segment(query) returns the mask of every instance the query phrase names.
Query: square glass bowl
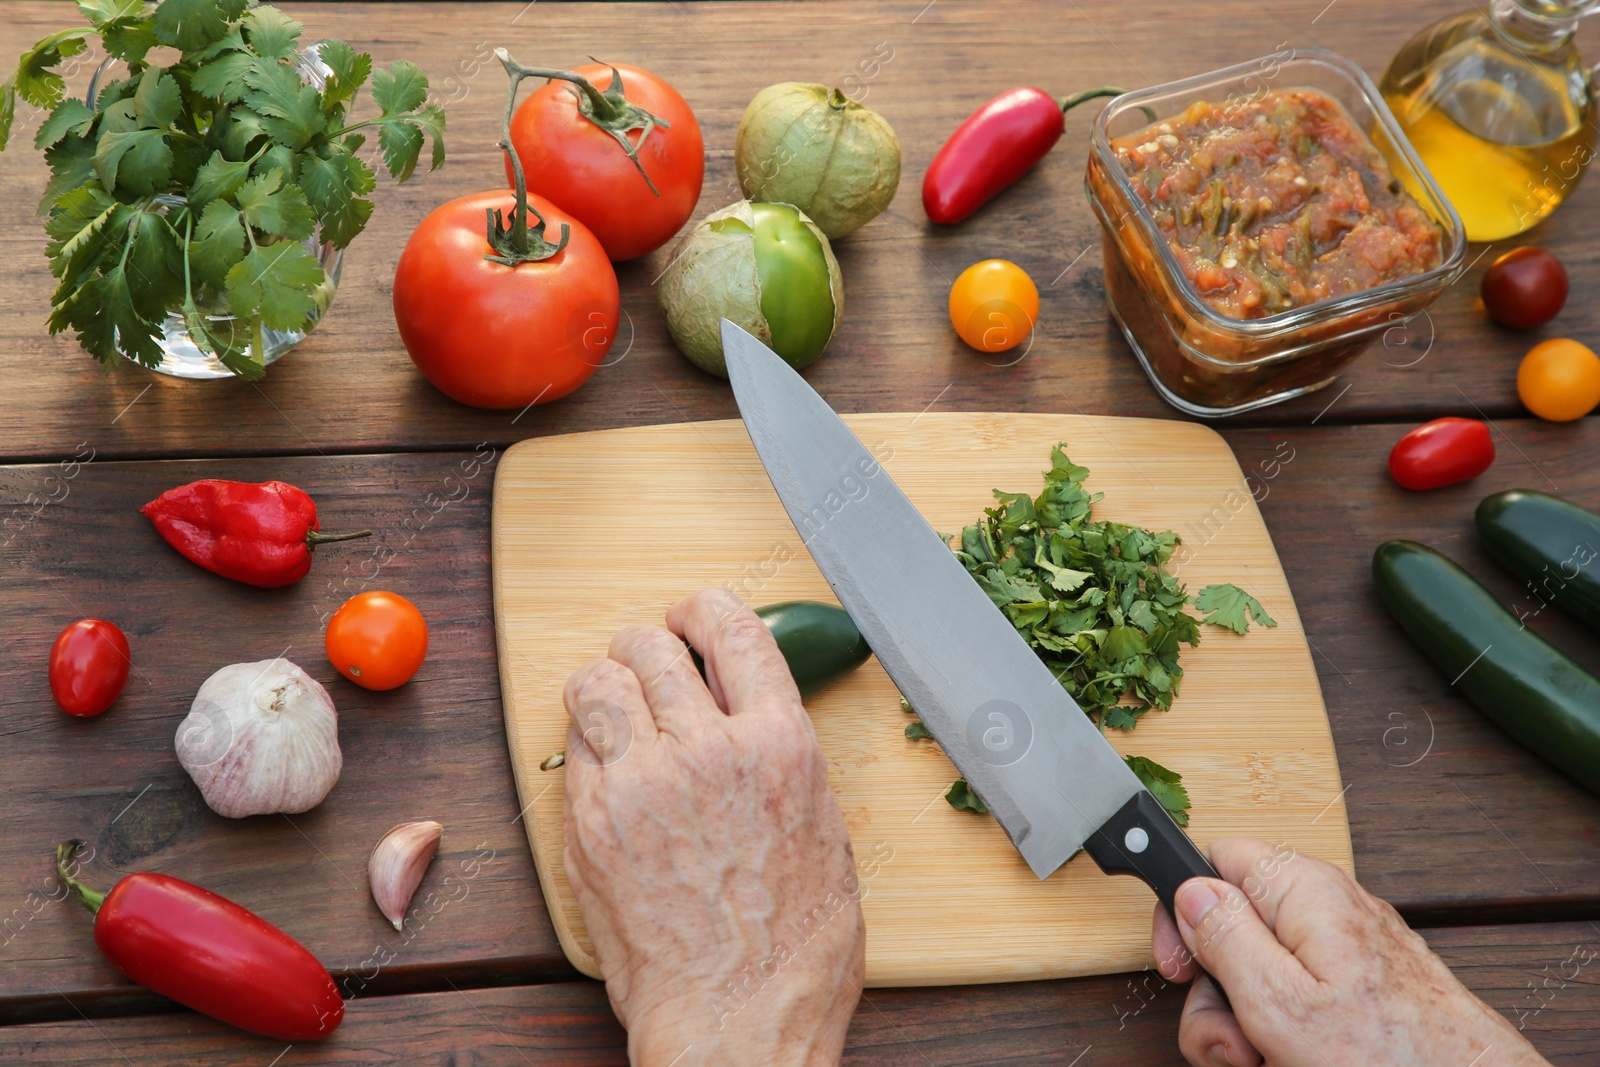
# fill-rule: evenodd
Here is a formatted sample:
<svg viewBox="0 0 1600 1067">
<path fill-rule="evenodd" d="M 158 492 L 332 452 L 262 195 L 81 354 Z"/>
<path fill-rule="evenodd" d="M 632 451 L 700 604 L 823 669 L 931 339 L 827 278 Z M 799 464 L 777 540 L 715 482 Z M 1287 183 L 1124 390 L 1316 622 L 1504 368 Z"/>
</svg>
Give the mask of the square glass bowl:
<svg viewBox="0 0 1600 1067">
<path fill-rule="evenodd" d="M 1180 411 L 1203 417 L 1233 415 L 1323 388 L 1380 333 L 1418 316 L 1462 271 L 1466 239 L 1462 223 L 1413 150 L 1371 80 L 1351 61 L 1324 50 L 1288 50 L 1218 71 L 1121 95 L 1103 109 L 1094 126 L 1085 183 L 1089 199 L 1102 224 L 1105 283 L 1109 308 L 1159 394 Z M 1256 319 L 1233 319 L 1216 312 L 1201 300 L 1111 148 L 1111 140 L 1177 115 L 1199 100 L 1221 104 L 1291 87 L 1315 89 L 1337 100 L 1383 155 L 1408 192 L 1444 231 L 1443 262 L 1433 270 Z"/>
</svg>

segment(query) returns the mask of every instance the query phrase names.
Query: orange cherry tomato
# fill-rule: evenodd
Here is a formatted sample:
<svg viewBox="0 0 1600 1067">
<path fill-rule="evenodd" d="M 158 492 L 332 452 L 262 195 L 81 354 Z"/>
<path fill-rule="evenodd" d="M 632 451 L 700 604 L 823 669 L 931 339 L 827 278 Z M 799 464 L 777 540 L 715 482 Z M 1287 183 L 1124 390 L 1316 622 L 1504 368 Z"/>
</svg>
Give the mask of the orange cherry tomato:
<svg viewBox="0 0 1600 1067">
<path fill-rule="evenodd" d="M 1600 405 L 1600 357 L 1587 347 L 1571 339 L 1559 338 L 1545 341 L 1533 347 L 1524 358 L 1518 370 L 1517 389 L 1522 402 L 1533 414 L 1548 421 L 1565 422 L 1583 417 Z"/>
<path fill-rule="evenodd" d="M 957 278 L 950 291 L 949 308 L 952 325 L 965 343 L 980 351 L 992 353 L 1007 350 L 1022 342 L 1032 330 L 1039 313 L 1039 293 L 1033 281 L 1023 269 L 1008 260 L 991 259 L 972 264 Z"/>
<path fill-rule="evenodd" d="M 392 592 L 374 591 L 359 594 L 346 601 L 331 618 L 325 636 L 326 650 L 332 665 L 348 679 L 365 688 L 380 691 L 396 688 L 412 678 L 424 660 L 428 644 L 428 630 L 422 614 L 409 600 Z"/>
</svg>

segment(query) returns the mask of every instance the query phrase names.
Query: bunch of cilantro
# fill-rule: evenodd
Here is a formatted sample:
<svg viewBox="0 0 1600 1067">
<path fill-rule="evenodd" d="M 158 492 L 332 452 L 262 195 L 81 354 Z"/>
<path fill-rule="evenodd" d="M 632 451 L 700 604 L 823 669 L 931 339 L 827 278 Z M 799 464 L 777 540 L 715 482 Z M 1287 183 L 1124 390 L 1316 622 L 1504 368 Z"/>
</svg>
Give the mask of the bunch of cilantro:
<svg viewBox="0 0 1600 1067">
<path fill-rule="evenodd" d="M 1060 443 L 1051 450 L 1052 467 L 1038 496 L 994 490 L 997 506 L 985 509 L 984 520 L 964 528 L 955 555 L 1088 715 L 1102 728 L 1131 730 L 1149 709 L 1170 710 L 1183 673 L 1178 661 L 1180 645 L 1198 645 L 1201 622 L 1246 633 L 1251 620 L 1268 627 L 1277 626 L 1256 599 L 1232 584 L 1209 585 L 1192 597 L 1181 582 L 1164 570 L 1180 538 L 1170 531 L 1157 532 L 1092 518 L 1092 507 L 1104 494 L 1091 494 L 1083 487 L 1089 469 L 1072 463 Z M 1179 775 L 1143 757 L 1127 757 L 1130 768 L 1183 826 L 1190 801 Z M 955 808 L 982 813 L 984 806 L 961 779 L 946 797 Z M 919 722 L 906 727 L 908 738 L 932 737 Z M 1186 610 L 1192 605 L 1203 615 L 1199 619 Z"/>
<path fill-rule="evenodd" d="M 0 149 L 10 137 L 18 97 L 49 112 L 33 139 L 52 170 L 39 209 L 47 217 L 48 257 L 58 284 L 48 325 L 52 334 L 72 327 L 84 349 L 108 365 L 123 353 L 150 367 L 160 363 L 162 327 L 170 312 L 181 315 L 195 343 L 244 379 L 262 376 L 263 329 L 295 331 L 326 308 L 332 285 L 304 241 L 313 236 L 342 249 L 363 229 L 373 209 L 374 170 L 357 155 L 366 140 L 360 129 L 375 128 L 384 166 L 398 182 L 411 177 L 426 139 L 432 138 L 432 168 L 443 164 L 444 111 L 426 101 L 427 77 L 404 60 L 374 73 L 372 58 L 340 41 L 321 42 L 316 54 L 329 71 L 320 90 L 302 80 L 298 42 L 303 26 L 277 9 L 241 0 L 77 0 L 91 26 L 53 33 L 24 54 L 0 93 Z M 109 56 L 126 62 L 126 76 L 102 86 L 92 106 L 67 95 L 59 64 L 84 50 L 97 34 Z M 347 111 L 369 75 L 378 115 L 356 122 Z M 164 68 L 146 60 L 157 45 L 177 49 L 177 60 Z"/>
</svg>

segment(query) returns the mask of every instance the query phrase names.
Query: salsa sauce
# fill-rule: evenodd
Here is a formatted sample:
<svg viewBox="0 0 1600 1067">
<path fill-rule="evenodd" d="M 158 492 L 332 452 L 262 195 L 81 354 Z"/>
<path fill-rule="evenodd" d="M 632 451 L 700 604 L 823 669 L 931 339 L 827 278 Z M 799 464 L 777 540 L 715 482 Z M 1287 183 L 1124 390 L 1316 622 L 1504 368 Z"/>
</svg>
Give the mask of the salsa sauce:
<svg viewBox="0 0 1600 1067">
<path fill-rule="evenodd" d="M 1273 90 L 1219 105 L 1199 101 L 1177 116 L 1111 142 L 1112 149 L 1201 300 L 1220 315 L 1236 319 L 1258 318 L 1430 271 L 1442 264 L 1446 233 L 1405 190 L 1382 155 L 1333 97 L 1311 89 Z"/>
</svg>

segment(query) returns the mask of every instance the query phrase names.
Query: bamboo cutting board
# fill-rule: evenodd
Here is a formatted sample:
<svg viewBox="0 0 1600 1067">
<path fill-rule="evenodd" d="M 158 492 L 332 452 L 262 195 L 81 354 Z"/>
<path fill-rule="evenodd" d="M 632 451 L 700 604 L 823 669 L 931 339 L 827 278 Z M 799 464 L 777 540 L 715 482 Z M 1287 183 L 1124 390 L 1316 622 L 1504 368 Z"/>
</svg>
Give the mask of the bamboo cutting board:
<svg viewBox="0 0 1600 1067">
<path fill-rule="evenodd" d="M 1133 733 L 1109 735 L 1121 753 L 1145 755 L 1181 773 L 1194 803 L 1190 833 L 1202 847 L 1221 836 L 1255 835 L 1353 869 L 1350 838 L 1334 747 L 1307 643 L 1280 564 L 1243 474 L 1226 443 L 1206 426 L 1175 421 L 1068 415 L 924 413 L 844 417 L 936 530 L 956 532 L 992 504 L 991 488 L 1038 493 L 1052 444 L 1065 440 L 1072 460 L 1090 468 L 1089 489 L 1104 493 L 1095 516 L 1179 533 L 1185 543 L 1173 564 L 1192 590 L 1230 580 L 1256 595 L 1280 626 L 1239 635 L 1204 626 L 1202 645 L 1182 653 L 1183 684 L 1171 713 L 1149 713 Z M 629 622 L 660 622 L 668 604 L 698 588 L 723 585 L 753 604 L 832 597 L 769 484 L 740 421 L 723 421 L 608 430 L 524 441 L 507 451 L 497 471 L 493 515 L 493 573 L 499 658 L 510 754 L 540 881 L 560 942 L 579 971 L 601 976 L 563 871 L 563 774 L 538 770 L 541 759 L 564 747 L 567 724 L 561 689 L 571 671 L 605 652 L 612 633 Z M 867 930 L 867 984 L 877 986 L 1009 981 L 1122 971 L 1148 966 L 1152 893 L 1132 878 L 1107 878 L 1082 854 L 1043 882 L 1034 877 L 993 819 L 955 811 L 941 797 L 958 773 L 933 743 L 906 741 L 897 692 L 875 659 L 808 704 L 856 852 Z"/>
</svg>

